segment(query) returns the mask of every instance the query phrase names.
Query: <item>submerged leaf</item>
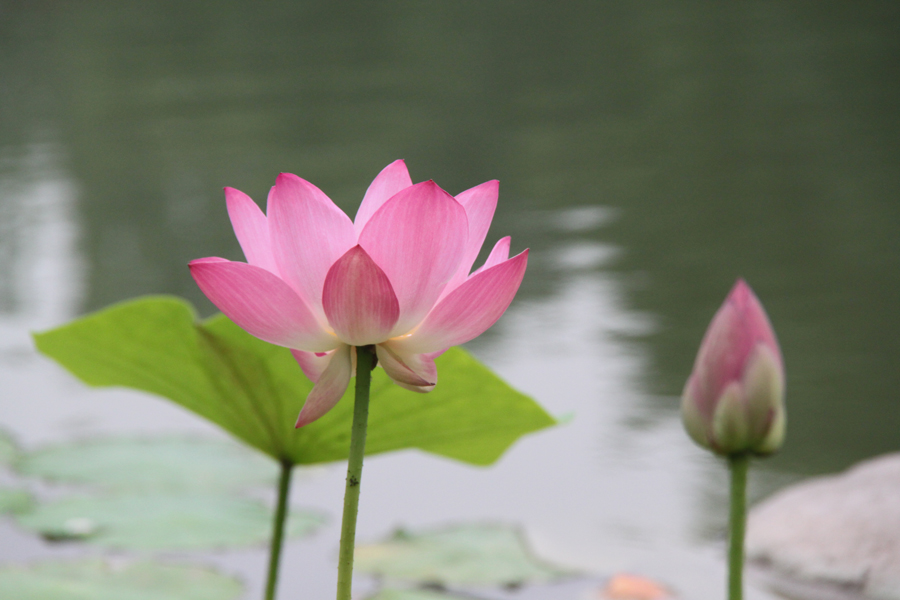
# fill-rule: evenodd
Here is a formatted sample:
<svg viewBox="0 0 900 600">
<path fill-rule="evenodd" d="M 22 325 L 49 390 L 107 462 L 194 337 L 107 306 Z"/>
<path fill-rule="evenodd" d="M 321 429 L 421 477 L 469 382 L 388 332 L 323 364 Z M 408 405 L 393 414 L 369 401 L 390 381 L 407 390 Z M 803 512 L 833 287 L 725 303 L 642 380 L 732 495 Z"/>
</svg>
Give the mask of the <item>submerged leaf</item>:
<svg viewBox="0 0 900 600">
<path fill-rule="evenodd" d="M 247 498 L 218 494 L 162 494 L 144 493 L 101 497 L 70 497 L 39 505 L 31 512 L 18 516 L 19 525 L 37 532 L 47 539 L 56 541 L 81 539 L 106 547 L 140 550 L 186 550 L 244 546 L 265 542 L 271 534 L 272 512 L 261 503 Z M 322 514 L 293 507 L 287 526 L 287 536 L 300 536 L 309 534 L 326 521 Z"/>
<path fill-rule="evenodd" d="M 297 430 L 292 426 L 313 384 L 305 378 L 288 350 L 255 339 L 222 315 L 198 323 L 191 305 L 175 297 L 146 297 L 114 306 L 34 337 L 39 351 L 55 359 L 88 384 L 99 386 L 125 386 L 161 395 L 214 422 L 248 444 L 276 458 L 304 465 L 346 459 L 352 418 L 352 384 L 344 398 L 324 418 Z M 373 373 L 367 454 L 413 447 L 482 466 L 494 462 L 519 436 L 555 424 L 555 420 L 529 397 L 517 392 L 461 348 L 452 348 L 436 360 L 442 380 L 433 392 L 424 396 L 395 386 L 380 368 Z"/>
<path fill-rule="evenodd" d="M 23 566 L 5 566 L 0 569 L 0 600 L 173 600 L 236 600 L 243 591 L 240 583 L 234 579 L 205 568 L 190 566 L 180 566 L 151 562 L 126 563 L 93 559 L 74 562 L 53 561 Z"/>
<path fill-rule="evenodd" d="M 472 596 L 467 596 L 455 595 L 433 590 L 421 589 L 396 589 L 390 588 L 379 591 L 375 596 L 368 597 L 368 600 L 471 600 Z"/>
<path fill-rule="evenodd" d="M 19 454 L 20 451 L 18 446 L 13 437 L 4 431 L 0 430 L 0 465 L 5 464 L 9 464 L 13 462 Z"/>
<path fill-rule="evenodd" d="M 7 513 L 19 514 L 24 513 L 31 509 L 34 504 L 33 496 L 25 490 L 0 488 L 0 514 Z"/>
<path fill-rule="evenodd" d="M 263 456 L 229 441 L 176 438 L 107 438 L 56 445 L 25 454 L 15 465 L 20 473 L 64 482 L 98 484 L 110 489 L 145 490 L 231 490 L 262 484 L 272 484 L 277 476 L 277 466 Z"/>
<path fill-rule="evenodd" d="M 527 547 L 518 529 L 509 526 L 472 524 L 452 527 L 435 531 L 415 534 L 400 531 L 384 543 L 357 546 L 355 554 L 355 566 L 359 571 L 394 579 L 447 586 L 462 585 L 482 586 L 486 585 L 511 586 L 548 582 L 571 574 L 566 571 L 545 563 L 533 556 Z"/>
</svg>

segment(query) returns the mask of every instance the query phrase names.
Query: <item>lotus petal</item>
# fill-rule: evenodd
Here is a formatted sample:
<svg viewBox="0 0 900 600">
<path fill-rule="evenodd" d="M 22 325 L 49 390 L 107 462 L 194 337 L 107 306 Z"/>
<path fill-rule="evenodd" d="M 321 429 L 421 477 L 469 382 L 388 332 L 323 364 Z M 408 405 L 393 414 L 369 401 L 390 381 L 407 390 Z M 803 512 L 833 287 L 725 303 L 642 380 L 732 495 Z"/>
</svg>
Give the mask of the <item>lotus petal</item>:
<svg viewBox="0 0 900 600">
<path fill-rule="evenodd" d="M 274 192 L 270 197 L 268 209 L 269 232 L 275 260 L 281 277 L 295 289 L 317 315 L 323 316 L 322 295 L 325 278 L 333 263 L 356 243 L 356 237 L 352 222 L 322 191 L 308 182 L 294 175 L 283 173 L 277 179 Z"/>
<path fill-rule="evenodd" d="M 399 316 L 399 305 L 388 278 L 361 246 L 357 245 L 346 252 L 330 269 L 325 281 L 323 295 L 324 309 L 330 324 L 340 339 L 346 343 L 355 346 L 374 344 L 386 339 Z"/>
<path fill-rule="evenodd" d="M 332 350 L 340 343 L 333 335 L 326 331 L 303 300 L 282 280 L 267 270 L 249 264 L 229 261 L 219 258 L 206 258 L 192 261 L 189 266 L 193 277 L 206 296 L 224 313 L 242 328 L 260 339 L 281 346 L 319 352 Z"/>
<path fill-rule="evenodd" d="M 441 292 L 459 265 L 466 244 L 468 227 L 465 209 L 452 197 L 429 180 L 404 189 L 392 197 L 374 214 L 360 234 L 359 243 L 388 277 L 399 303 L 400 315 L 391 335 L 403 334 L 411 330 L 433 307 Z"/>
<path fill-rule="evenodd" d="M 468 341 L 481 334 L 499 319 L 511 302 L 521 283 L 527 264 L 528 249 L 515 257 L 472 276 L 437 305 L 412 334 L 392 340 L 394 347 L 405 353 L 413 354 L 433 352 Z"/>
<path fill-rule="evenodd" d="M 370 185 L 357 212 L 354 222 L 355 231 L 359 234 L 377 210 L 388 200 L 400 191 L 413 185 L 405 163 L 402 159 L 395 161 L 383 169 L 376 177 Z"/>
<path fill-rule="evenodd" d="M 299 428 L 316 420 L 328 412 L 340 400 L 347 388 L 352 372 L 351 347 L 343 344 L 330 355 L 330 360 L 306 400 L 299 414 L 295 427 Z"/>
</svg>

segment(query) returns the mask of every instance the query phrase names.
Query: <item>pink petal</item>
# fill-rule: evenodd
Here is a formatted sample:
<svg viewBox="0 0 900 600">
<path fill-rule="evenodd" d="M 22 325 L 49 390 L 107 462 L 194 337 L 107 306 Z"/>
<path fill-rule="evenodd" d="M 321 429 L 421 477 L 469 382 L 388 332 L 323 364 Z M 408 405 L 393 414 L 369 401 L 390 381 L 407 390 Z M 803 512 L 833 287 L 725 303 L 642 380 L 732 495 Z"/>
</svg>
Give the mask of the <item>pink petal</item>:
<svg viewBox="0 0 900 600">
<path fill-rule="evenodd" d="M 275 261 L 281 277 L 295 289 L 318 316 L 324 316 L 322 305 L 322 293 L 325 277 L 333 263 L 356 243 L 356 237 L 351 220 L 322 192 L 312 184 L 294 175 L 282 173 L 277 179 L 275 188 L 269 199 L 268 212 L 269 229 Z"/>
<path fill-rule="evenodd" d="M 460 264 L 456 272 L 444 290 L 441 296 L 445 296 L 463 282 L 468 276 L 485 240 L 496 208 L 499 191 L 499 181 L 491 180 L 457 195 L 456 200 L 465 208 L 468 222 L 468 236 L 465 250 Z"/>
<path fill-rule="evenodd" d="M 328 353 L 315 353 L 292 349 L 291 352 L 303 372 L 308 379 L 314 383 L 317 383 L 323 372 L 330 362 L 333 351 Z"/>
<path fill-rule="evenodd" d="M 466 342 L 481 334 L 500 318 L 511 302 L 521 283 L 527 264 L 528 249 L 516 257 L 473 275 L 437 305 L 411 335 L 391 340 L 395 350 L 410 354 L 429 353 Z"/>
<path fill-rule="evenodd" d="M 455 199 L 429 180 L 401 190 L 389 200 L 374 214 L 360 234 L 359 243 L 388 277 L 399 302 L 400 316 L 391 335 L 405 334 L 422 320 L 435 303 L 444 287 L 458 267 L 466 243 L 468 226 L 465 210 Z"/>
<path fill-rule="evenodd" d="M 347 389 L 352 372 L 351 347 L 346 345 L 341 345 L 330 356 L 330 360 L 306 400 L 299 414 L 295 427 L 299 428 L 320 418 L 335 406 Z"/>
<path fill-rule="evenodd" d="M 336 347 L 340 342 L 325 330 L 304 302 L 284 281 L 265 269 L 244 263 L 215 258 L 194 260 L 189 264 L 191 273 L 201 290 L 217 307 L 243 329 L 262 340 L 281 346 L 312 351 L 327 351 Z"/>
<path fill-rule="evenodd" d="M 385 202 L 398 192 L 413 185 L 404 160 L 397 160 L 390 164 L 382 170 L 369 186 L 357 212 L 354 223 L 355 231 L 359 234 L 372 216 Z"/>
<path fill-rule="evenodd" d="M 378 343 L 386 340 L 399 315 L 399 304 L 387 276 L 369 256 L 361 246 L 357 245 L 346 252 L 330 269 L 325 280 L 323 294 L 324 309 L 331 326 L 342 341 L 353 346 L 359 346 Z"/>
<path fill-rule="evenodd" d="M 767 346 L 776 356 L 778 364 L 783 368 L 783 361 L 775 333 L 765 310 L 757 297 L 745 280 L 739 278 L 730 292 L 728 301 L 734 304 L 743 321 L 743 326 L 748 330 L 748 334 L 757 341 Z"/>
<path fill-rule="evenodd" d="M 267 270 L 277 275 L 278 274 L 271 248 L 266 216 L 259 207 L 249 196 L 234 188 L 224 187 L 228 213 L 234 230 L 248 263 Z"/>
<path fill-rule="evenodd" d="M 738 279 L 725 301 L 713 318 L 703 338 L 693 369 L 691 389 L 697 399 L 702 412 L 710 414 L 723 390 L 732 382 L 741 380 L 748 361 L 759 343 L 768 347 L 783 370 L 783 362 L 774 331 L 761 303 L 743 279 Z"/>
<path fill-rule="evenodd" d="M 476 270 L 475 273 L 478 273 L 494 266 L 508 260 L 509 256 L 511 237 L 507 236 L 498 240 L 485 262 L 483 266 Z"/>
<path fill-rule="evenodd" d="M 433 359 L 422 354 L 414 355 L 398 352 L 392 348 L 390 343 L 376 345 L 376 352 L 379 363 L 393 381 L 415 387 L 429 387 L 433 388 L 437 381 L 437 371 Z"/>
</svg>

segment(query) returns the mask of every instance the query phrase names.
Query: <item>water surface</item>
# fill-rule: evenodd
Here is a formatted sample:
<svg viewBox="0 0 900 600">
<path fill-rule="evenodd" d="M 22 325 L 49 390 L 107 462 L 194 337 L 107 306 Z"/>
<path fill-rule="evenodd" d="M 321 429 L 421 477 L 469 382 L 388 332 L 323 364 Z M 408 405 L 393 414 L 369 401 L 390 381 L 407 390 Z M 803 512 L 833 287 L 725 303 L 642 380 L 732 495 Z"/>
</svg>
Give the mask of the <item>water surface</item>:
<svg viewBox="0 0 900 600">
<path fill-rule="evenodd" d="M 900 425 L 900 234 L 900 78 L 900 8 L 889 3 L 801 4 L 786 2 L 597 4 L 592 2 L 316 3 L 44 2 L 0 3 L 0 377 L 0 423 L 29 446 L 105 432 L 213 431 L 204 423 L 159 400 L 128 392 L 87 390 L 33 351 L 26 333 L 143 293 L 174 293 L 191 299 L 205 315 L 213 310 L 189 277 L 185 263 L 203 255 L 242 259 L 227 219 L 221 187 L 233 185 L 261 202 L 279 171 L 293 172 L 315 183 L 352 215 L 371 177 L 395 158 L 405 158 L 415 181 L 433 179 L 453 194 L 492 178 L 501 180 L 501 203 L 487 242 L 511 233 L 514 252 L 530 246 L 532 259 L 520 295 L 502 321 L 469 349 L 555 414 L 575 413 L 571 424 L 521 440 L 494 468 L 479 470 L 412 452 L 368 460 L 359 536 L 374 540 L 398 525 L 425 526 L 466 519 L 521 521 L 537 549 L 548 557 L 603 574 L 626 568 L 660 578 L 694 598 L 718 598 L 722 574 L 723 468 L 689 443 L 678 423 L 677 400 L 706 325 L 737 276 L 746 277 L 766 305 L 781 340 L 788 372 L 789 437 L 782 453 L 766 463 L 753 482 L 757 496 L 805 475 L 838 470 L 868 456 L 898 449 Z M 336 527 L 288 549 L 285 583 L 311 597 L 331 593 Z M 337 467 L 296 484 L 296 497 L 317 507 L 337 507 L 344 477 Z M 74 552 L 27 539 L 5 523 L 0 556 L 4 562 Z M 208 558 L 258 586 L 264 555 L 256 549 Z"/>
</svg>

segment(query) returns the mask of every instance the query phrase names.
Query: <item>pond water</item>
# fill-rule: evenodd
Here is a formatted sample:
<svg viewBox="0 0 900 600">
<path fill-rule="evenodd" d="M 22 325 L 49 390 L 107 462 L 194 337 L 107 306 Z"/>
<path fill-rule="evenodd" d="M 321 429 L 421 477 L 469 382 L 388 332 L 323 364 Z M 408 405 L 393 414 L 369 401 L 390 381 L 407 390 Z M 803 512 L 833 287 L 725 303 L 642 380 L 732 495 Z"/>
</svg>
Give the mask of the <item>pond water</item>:
<svg viewBox="0 0 900 600">
<path fill-rule="evenodd" d="M 205 315 L 214 311 L 189 277 L 186 262 L 204 255 L 243 259 L 227 219 L 221 187 L 232 185 L 262 202 L 278 171 L 294 172 L 318 185 L 351 215 L 375 173 L 395 158 L 405 158 L 415 181 L 432 179 L 453 194 L 493 178 L 501 180 L 500 205 L 487 243 L 512 234 L 513 250 L 533 249 L 523 288 L 502 321 L 467 348 L 554 414 L 574 414 L 569 424 L 521 439 L 493 468 L 477 469 L 412 451 L 367 460 L 358 536 L 375 541 L 398 526 L 423 527 L 474 520 L 521 523 L 535 550 L 548 559 L 600 574 L 633 571 L 662 580 L 692 599 L 722 597 L 725 468 L 691 444 L 681 429 L 677 401 L 704 329 L 737 276 L 745 277 L 764 302 L 779 336 L 787 365 L 789 426 L 785 449 L 752 473 L 751 492 L 757 498 L 803 476 L 839 470 L 863 458 L 900 448 L 900 77 L 900 5 L 878 2 L 815 4 L 784 2 L 705 3 L 481 2 L 430 3 L 48 2 L 0 2 L 0 425 L 28 447 L 105 433 L 218 432 L 197 418 L 157 398 L 119 390 L 89 390 L 33 350 L 28 333 L 139 294 L 170 293 L 188 297 Z M 290 543 L 284 558 L 282 597 L 330 597 L 339 527 L 336 521 L 313 538 Z M 337 512 L 345 473 L 337 465 L 301 476 L 293 489 L 296 502 Z M 0 523 L 0 563 L 79 554 L 80 548 L 48 545 Z M 204 560 L 246 579 L 249 599 L 259 597 L 265 553 L 257 549 L 204 556 Z M 772 597 L 754 588 L 750 598 Z"/>
</svg>

